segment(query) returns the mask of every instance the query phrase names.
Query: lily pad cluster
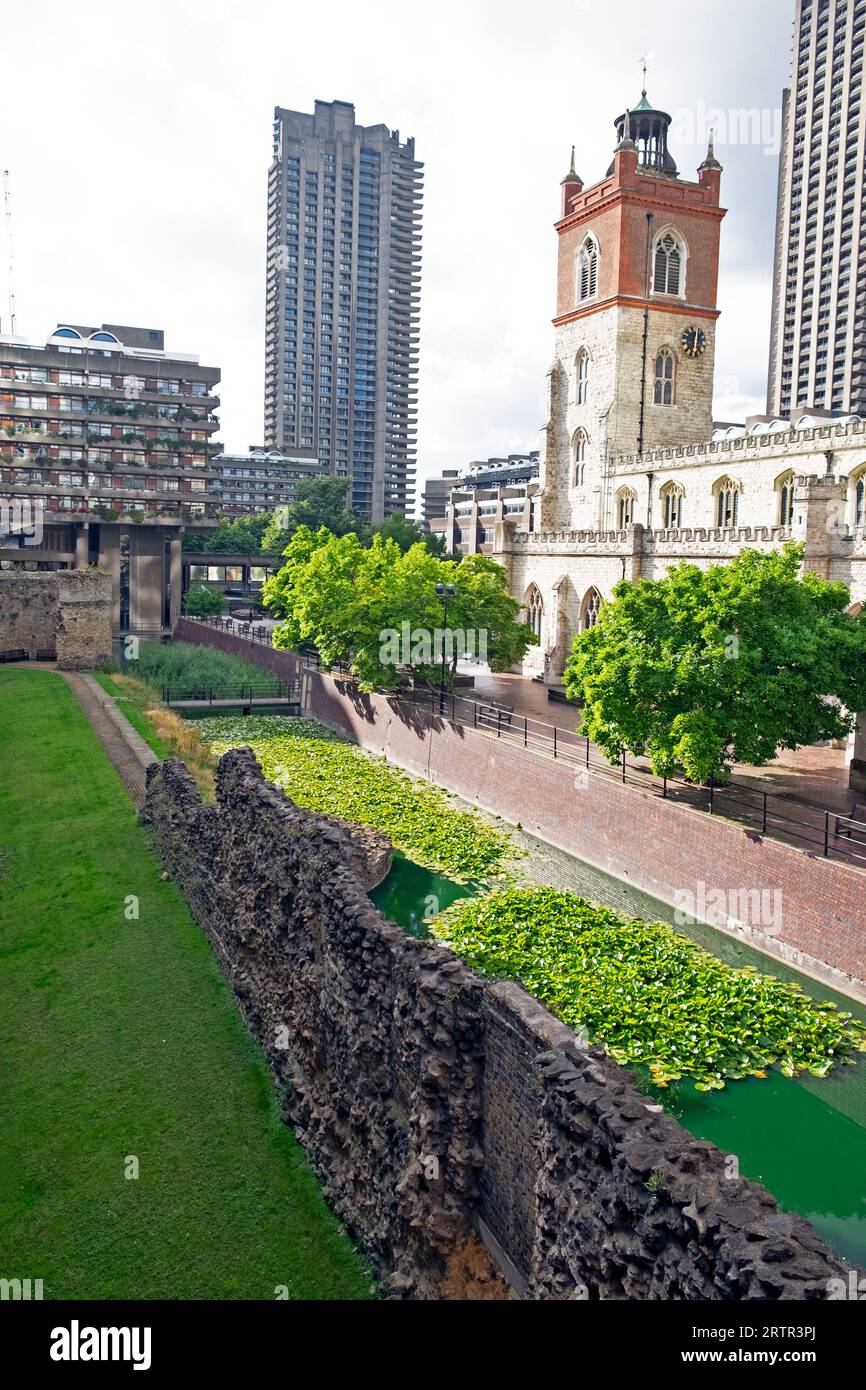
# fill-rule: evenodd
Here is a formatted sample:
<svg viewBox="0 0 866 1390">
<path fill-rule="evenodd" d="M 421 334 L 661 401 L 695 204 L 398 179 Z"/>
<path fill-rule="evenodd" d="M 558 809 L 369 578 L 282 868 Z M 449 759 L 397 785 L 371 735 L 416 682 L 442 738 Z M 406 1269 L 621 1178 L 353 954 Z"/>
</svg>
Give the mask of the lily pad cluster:
<svg viewBox="0 0 866 1390">
<path fill-rule="evenodd" d="M 582 1028 L 619 1063 L 644 1068 L 658 1087 L 690 1077 L 699 1091 L 724 1090 L 726 1081 L 765 1076 L 773 1066 L 789 1077 L 805 1070 L 816 1077 L 825 1077 L 835 1063 L 848 1061 L 853 1051 L 866 1051 L 866 1025 L 831 1004 L 812 1001 L 800 988 L 750 968 L 732 968 L 664 924 L 621 919 L 615 913 L 570 894 L 553 890 L 514 888 L 458 902 L 433 921 L 432 932 L 470 966 L 489 976 L 517 981 L 573 1028 Z"/>
<path fill-rule="evenodd" d="M 259 717 L 245 718 L 222 717 L 199 721 L 196 727 L 217 756 L 241 744 L 251 746 L 267 777 L 286 792 L 298 806 L 386 831 L 396 848 L 419 865 L 461 881 L 487 882 L 501 873 L 509 846 L 509 836 L 488 826 L 473 811 L 457 809 L 440 789 L 416 780 L 381 758 L 371 756 L 312 720 Z"/>
</svg>

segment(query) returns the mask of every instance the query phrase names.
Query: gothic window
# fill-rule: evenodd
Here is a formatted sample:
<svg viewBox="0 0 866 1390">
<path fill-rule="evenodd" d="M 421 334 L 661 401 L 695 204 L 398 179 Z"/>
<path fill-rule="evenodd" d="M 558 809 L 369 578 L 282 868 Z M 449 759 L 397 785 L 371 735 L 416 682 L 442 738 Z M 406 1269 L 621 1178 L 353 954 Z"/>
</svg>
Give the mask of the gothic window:
<svg viewBox="0 0 866 1390">
<path fill-rule="evenodd" d="M 574 487 L 584 486 L 588 437 L 585 430 L 579 429 L 574 435 L 572 443 L 574 466 Z"/>
<path fill-rule="evenodd" d="M 634 514 L 636 499 L 636 494 L 632 488 L 621 488 L 616 497 L 617 508 L 618 529 L 622 531 L 634 523 Z"/>
<path fill-rule="evenodd" d="M 792 525 L 793 517 L 794 483 L 794 473 L 790 471 L 778 477 L 775 485 L 778 498 L 778 524 L 782 527 L 788 528 Z"/>
<path fill-rule="evenodd" d="M 858 527 L 866 525 L 866 469 L 856 477 L 854 489 L 854 525 Z"/>
<path fill-rule="evenodd" d="M 718 529 L 732 529 L 737 527 L 739 520 L 739 506 L 742 489 L 742 484 L 727 477 L 718 481 L 713 488 L 716 499 L 716 522 Z"/>
<path fill-rule="evenodd" d="M 663 513 L 663 525 L 665 530 L 672 530 L 681 528 L 683 524 L 683 508 L 684 490 L 682 486 L 673 482 L 669 482 L 662 488 L 661 493 Z"/>
<path fill-rule="evenodd" d="M 668 347 L 663 347 L 656 356 L 655 373 L 654 404 L 661 406 L 673 406 L 675 402 L 675 359 L 673 351 Z"/>
<path fill-rule="evenodd" d="M 680 296 L 683 277 L 683 254 L 681 244 L 671 232 L 667 232 L 657 241 L 654 262 L 654 293 L 676 296 Z"/>
<path fill-rule="evenodd" d="M 589 236 L 584 242 L 579 255 L 578 264 L 578 300 L 583 301 L 593 298 L 597 294 L 598 276 L 598 262 L 599 256 L 597 243 L 593 237 Z"/>
<path fill-rule="evenodd" d="M 580 625 L 581 631 L 588 631 L 597 624 L 601 610 L 602 602 L 600 593 L 593 587 L 587 593 L 582 604 Z"/>
<path fill-rule="evenodd" d="M 526 619 L 535 635 L 540 641 L 541 637 L 544 607 L 541 594 L 537 587 L 533 584 L 528 591 L 525 602 L 526 614 Z"/>
<path fill-rule="evenodd" d="M 587 400 L 590 362 L 588 351 L 584 348 L 578 353 L 576 361 L 576 398 L 577 404 L 585 404 Z"/>
</svg>

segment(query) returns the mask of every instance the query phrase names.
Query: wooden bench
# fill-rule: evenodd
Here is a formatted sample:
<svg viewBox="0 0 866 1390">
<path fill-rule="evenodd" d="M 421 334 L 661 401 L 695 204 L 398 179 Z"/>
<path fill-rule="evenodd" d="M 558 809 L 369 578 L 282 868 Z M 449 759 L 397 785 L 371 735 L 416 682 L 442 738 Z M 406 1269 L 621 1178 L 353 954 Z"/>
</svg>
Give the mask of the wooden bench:
<svg viewBox="0 0 866 1390">
<path fill-rule="evenodd" d="M 866 804 L 856 802 L 850 817 L 836 816 L 835 831 L 836 838 L 844 837 L 866 843 Z"/>
<path fill-rule="evenodd" d="M 477 704 L 477 721 L 478 725 L 498 730 L 511 727 L 514 712 L 512 707 L 507 707 L 488 704 Z"/>
</svg>

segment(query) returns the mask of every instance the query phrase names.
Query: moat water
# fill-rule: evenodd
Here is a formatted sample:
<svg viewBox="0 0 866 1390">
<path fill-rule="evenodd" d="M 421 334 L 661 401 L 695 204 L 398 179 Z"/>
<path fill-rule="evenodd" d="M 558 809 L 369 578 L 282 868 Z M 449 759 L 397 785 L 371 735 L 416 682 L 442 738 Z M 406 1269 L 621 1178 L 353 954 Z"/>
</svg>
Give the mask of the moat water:
<svg viewBox="0 0 866 1390">
<path fill-rule="evenodd" d="M 783 1209 L 804 1215 L 841 1256 L 866 1265 L 866 1054 L 858 1054 L 854 1066 L 837 1066 L 829 1077 L 789 1079 L 772 1070 L 766 1080 L 750 1079 L 728 1083 L 724 1091 L 703 1095 L 686 1082 L 660 1091 L 647 1082 L 645 1088 L 697 1138 L 714 1142 L 725 1154 L 737 1156 L 740 1175 L 766 1185 Z M 413 934 L 426 937 L 431 914 L 472 891 L 396 855 L 390 875 L 370 896 L 385 916 Z M 629 916 L 673 923 L 673 909 L 622 882 L 537 843 L 542 861 L 550 863 L 549 881 Z M 815 999 L 829 1001 L 864 1019 L 866 1008 L 712 928 L 700 925 L 676 928 L 733 966 L 751 965 L 784 980 L 796 982 Z"/>
</svg>

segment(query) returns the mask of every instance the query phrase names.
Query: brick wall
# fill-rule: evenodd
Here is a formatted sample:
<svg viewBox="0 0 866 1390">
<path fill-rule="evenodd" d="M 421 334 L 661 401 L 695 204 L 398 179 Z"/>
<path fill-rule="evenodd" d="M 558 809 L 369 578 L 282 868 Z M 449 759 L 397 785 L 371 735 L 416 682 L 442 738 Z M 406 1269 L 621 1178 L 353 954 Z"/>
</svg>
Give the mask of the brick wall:
<svg viewBox="0 0 866 1390">
<path fill-rule="evenodd" d="M 765 928 L 749 923 L 715 923 L 755 946 L 862 998 L 866 992 L 866 878 L 863 874 L 689 808 L 672 804 L 602 776 L 576 777 L 577 769 L 472 730 L 462 729 L 378 695 L 359 696 L 352 685 L 314 672 L 305 674 L 304 706 L 315 718 L 410 771 L 439 784 L 592 865 L 674 906 L 681 891 L 697 893 L 699 884 L 732 896 L 751 889 L 781 894 L 782 924 Z M 296 658 L 183 619 L 175 632 L 178 639 L 207 642 L 253 660 L 286 679 L 296 674 Z"/>
<path fill-rule="evenodd" d="M 178 761 L 152 764 L 143 816 L 157 850 L 213 946 L 248 1025 L 266 1053 L 283 1106 L 333 1207 L 370 1256 L 387 1289 L 398 1298 L 501 1298 L 509 1292 L 486 1250 L 491 1249 L 517 1291 L 536 1299 L 826 1299 L 848 1272 L 802 1218 L 778 1213 L 772 1196 L 753 1183 L 726 1179 L 724 1155 L 650 1108 L 629 1075 L 603 1054 L 582 1046 L 572 1032 L 513 984 L 484 981 L 442 947 L 410 938 L 376 911 L 365 894 L 363 849 L 335 822 L 300 810 L 263 777 L 249 749 L 225 754 L 217 773 L 217 806 L 203 806 L 189 771 Z"/>
</svg>

